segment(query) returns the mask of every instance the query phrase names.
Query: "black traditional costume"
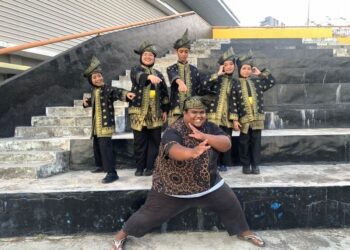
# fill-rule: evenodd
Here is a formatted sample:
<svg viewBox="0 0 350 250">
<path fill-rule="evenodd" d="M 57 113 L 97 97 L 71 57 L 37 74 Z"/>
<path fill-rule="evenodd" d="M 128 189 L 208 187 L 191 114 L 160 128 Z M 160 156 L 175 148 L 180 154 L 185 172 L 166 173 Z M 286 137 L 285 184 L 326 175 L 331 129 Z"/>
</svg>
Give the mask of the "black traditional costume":
<svg viewBox="0 0 350 250">
<path fill-rule="evenodd" d="M 119 178 L 115 169 L 115 160 L 113 154 L 112 141 L 111 137 L 115 130 L 114 111 L 113 102 L 117 100 L 126 101 L 127 90 L 104 85 L 100 87 L 93 85 L 91 77 L 95 73 L 102 73 L 99 60 L 95 57 L 93 57 L 90 65 L 84 73 L 84 76 L 88 78 L 89 83 L 92 85 L 91 98 L 88 99 L 88 106 L 83 107 L 92 107 L 92 127 L 91 138 L 93 138 L 93 145 L 95 164 L 98 169 L 93 172 L 107 172 L 107 176 L 103 180 L 104 183 L 108 183 Z"/>
<path fill-rule="evenodd" d="M 130 119 L 131 127 L 133 129 L 134 139 L 134 155 L 136 162 L 136 170 L 135 175 L 151 175 L 154 167 L 154 162 L 158 154 L 158 150 L 161 138 L 161 131 L 163 123 L 162 118 L 162 114 L 169 111 L 169 98 L 165 81 L 163 75 L 151 65 L 147 66 L 142 64 L 140 65 L 134 66 L 131 70 L 132 92 L 136 94 L 136 97 L 130 102 L 128 111 Z M 155 46 L 145 41 L 135 53 L 141 56 L 146 51 L 152 52 L 156 56 Z M 162 81 L 158 84 L 153 84 L 147 79 L 149 75 L 158 76 Z"/>
<path fill-rule="evenodd" d="M 265 117 L 264 110 L 264 101 L 263 96 L 264 92 L 275 85 L 275 79 L 267 69 L 263 69 L 260 75 L 256 77 L 254 76 L 246 78 L 240 77 L 237 84 L 233 85 L 234 89 L 234 94 L 233 98 L 234 104 L 234 113 L 233 120 L 237 121 L 241 124 L 239 153 L 240 155 L 240 160 L 243 167 L 243 173 L 253 173 L 257 174 L 261 172 L 259 171 L 261 144 L 261 130 L 263 129 Z M 237 59 L 237 64 L 239 72 L 243 65 L 249 65 L 253 67 L 252 55 L 244 56 Z"/>
<path fill-rule="evenodd" d="M 204 88 L 209 88 L 210 92 L 215 94 L 216 98 L 208 105 L 207 112 L 207 116 L 208 120 L 214 123 L 219 126 L 222 130 L 228 134 L 231 139 L 232 133 L 234 112 L 233 99 L 233 85 L 237 85 L 237 80 L 233 78 L 232 74 L 219 75 L 216 73 L 208 77 L 209 79 L 204 80 L 203 83 Z M 231 157 L 231 150 L 219 154 L 218 165 L 220 171 L 226 171 L 228 166 L 232 166 Z M 231 61 L 235 64 L 235 54 L 231 46 L 219 59 L 218 64 L 223 65 L 225 61 Z"/>
<path fill-rule="evenodd" d="M 197 95 L 200 87 L 201 87 L 200 75 L 197 68 L 187 62 L 185 63 L 177 61 L 177 63 L 172 65 L 167 68 L 167 73 L 171 87 L 170 98 L 170 111 L 168 121 L 169 125 L 173 123 L 182 115 L 183 107 L 183 103 L 186 98 L 192 96 Z M 190 44 L 191 42 L 188 38 L 188 30 L 186 30 L 182 37 L 176 41 L 174 45 L 174 49 L 185 48 L 190 49 L 191 45 Z M 179 92 L 178 88 L 178 84 L 176 82 L 177 79 L 181 79 L 186 85 L 188 89 L 186 93 Z"/>
</svg>

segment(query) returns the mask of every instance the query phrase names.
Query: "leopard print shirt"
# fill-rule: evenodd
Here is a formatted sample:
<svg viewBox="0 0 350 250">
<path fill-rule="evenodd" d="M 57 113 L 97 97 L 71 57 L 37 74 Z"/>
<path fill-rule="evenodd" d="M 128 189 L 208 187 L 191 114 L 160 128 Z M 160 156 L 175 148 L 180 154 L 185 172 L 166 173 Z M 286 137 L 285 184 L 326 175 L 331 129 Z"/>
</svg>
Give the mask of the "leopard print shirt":
<svg viewBox="0 0 350 250">
<path fill-rule="evenodd" d="M 203 192 L 209 189 L 222 179 L 219 174 L 217 168 L 217 162 L 218 152 L 214 149 L 210 149 L 197 158 L 183 161 L 179 161 L 168 158 L 168 153 L 170 149 L 174 144 L 178 143 L 186 147 L 192 148 L 198 145 L 200 142 L 194 138 L 187 136 L 192 132 L 185 124 L 183 119 L 179 119 L 167 129 L 164 133 L 160 147 L 158 156 L 155 163 L 155 168 L 153 176 L 152 189 L 158 192 L 170 195 L 189 195 Z M 205 133 L 208 133 L 216 135 L 226 135 L 220 128 L 213 123 L 207 121 L 200 130 Z"/>
</svg>

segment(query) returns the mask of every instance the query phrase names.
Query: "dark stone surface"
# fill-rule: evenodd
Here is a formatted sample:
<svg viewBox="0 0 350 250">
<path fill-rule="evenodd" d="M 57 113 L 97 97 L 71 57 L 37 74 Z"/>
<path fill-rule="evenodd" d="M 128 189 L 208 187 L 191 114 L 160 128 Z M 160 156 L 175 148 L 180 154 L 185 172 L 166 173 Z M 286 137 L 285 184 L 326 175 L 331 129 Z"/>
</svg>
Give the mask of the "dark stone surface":
<svg viewBox="0 0 350 250">
<path fill-rule="evenodd" d="M 341 86 L 339 99 L 340 103 L 350 103 L 350 85 L 348 84 L 342 84 Z"/>
<path fill-rule="evenodd" d="M 106 232 L 114 232 L 121 228 L 125 220 L 143 204 L 147 193 L 147 190 L 131 191 L 111 191 L 38 194 L 0 194 L 0 237 L 25 236 L 40 234 L 62 234 Z M 350 186 L 342 187 L 293 187 L 281 188 L 277 187 L 265 188 L 239 188 L 234 190 L 246 215 L 248 223 L 252 229 L 260 229 L 319 228 L 350 227 L 350 213 L 349 209 L 350 203 Z M 177 230 L 188 231 L 212 230 L 216 228 L 224 229 L 217 215 L 209 210 L 192 208 L 175 217 L 155 230 L 164 232 Z"/>
<path fill-rule="evenodd" d="M 125 74 L 125 70 L 130 68 L 139 61 L 138 55 L 134 54 L 133 49 L 137 48 L 145 39 L 158 44 L 159 56 L 163 55 L 171 49 L 175 40 L 182 35 L 185 29 L 189 27 L 189 33 L 190 39 L 209 38 L 211 34 L 211 26 L 195 14 L 193 15 L 162 22 L 115 32 L 93 38 L 76 46 L 69 50 L 35 67 L 29 71 L 10 79 L 0 86 L 0 137 L 9 137 L 14 135 L 14 130 L 16 126 L 30 126 L 31 116 L 44 115 L 46 106 L 71 106 L 74 99 L 81 99 L 83 93 L 89 90 L 89 85 L 82 75 L 94 54 L 100 59 L 102 66 L 106 83 L 110 83 L 111 79 L 118 79 L 119 75 Z"/>
<path fill-rule="evenodd" d="M 281 163 L 285 164 L 292 163 L 333 163 L 348 162 L 350 152 L 348 146 L 350 142 L 350 139 L 348 135 L 329 135 L 307 136 L 293 135 L 295 136 L 267 136 L 262 138 L 262 164 L 274 164 Z"/>
<path fill-rule="evenodd" d="M 337 64 L 333 60 L 329 60 L 326 64 L 314 64 L 316 63 L 311 61 L 309 65 L 299 65 L 286 62 L 286 63 L 273 62 L 269 62 L 270 58 L 266 56 L 267 57 L 256 59 L 255 62 L 259 69 L 268 68 L 276 79 L 276 84 L 304 84 L 321 83 L 325 84 L 334 83 L 350 83 L 350 73 L 347 67 L 340 66 L 342 63 Z M 212 74 L 213 72 L 217 72 L 218 69 L 217 58 L 213 59 L 200 59 L 198 63 L 198 68 L 202 74 Z M 233 74 L 237 77 L 238 76 L 237 71 Z M 316 57 L 313 61 L 318 61 Z"/>
<path fill-rule="evenodd" d="M 277 84 L 284 84 L 297 83 L 301 84 L 316 83 L 350 83 L 350 78 L 349 71 L 339 67 L 332 67 L 331 65 L 327 66 L 312 65 L 308 67 L 302 68 L 283 68 L 279 70 L 275 69 L 270 69 L 276 79 Z"/>
<path fill-rule="evenodd" d="M 348 135 L 326 135 L 308 136 L 295 135 L 291 136 L 266 136 L 262 137 L 261 163 L 262 165 L 297 164 L 299 163 L 304 164 L 327 163 L 327 164 L 334 163 L 349 162 L 350 158 L 350 152 L 349 147 L 350 143 L 350 139 Z M 233 165 L 240 165 L 238 149 L 239 147 L 239 137 L 232 137 L 232 157 Z"/>
<path fill-rule="evenodd" d="M 213 51 L 212 58 L 204 58 L 199 60 L 198 67 L 201 72 L 208 74 L 216 72 L 218 67 L 217 62 L 217 58 L 232 45 L 237 55 L 247 54 L 252 49 L 254 56 L 256 65 L 260 68 L 269 68 L 272 72 L 276 79 L 278 84 L 302 83 L 343 83 L 350 82 L 350 61 L 348 57 L 333 57 L 333 48 L 317 48 L 317 46 L 308 44 L 302 44 L 301 39 L 258 39 L 239 39 L 232 40 L 230 44 L 223 44 L 220 51 Z"/>
<path fill-rule="evenodd" d="M 343 104 L 348 104 L 349 100 L 347 99 L 347 95 L 350 90 L 350 83 L 329 83 L 325 84 L 319 83 L 315 83 L 311 84 L 284 84 L 273 86 L 275 87 L 266 92 L 264 97 L 265 105 L 279 105 L 305 105 L 306 109 L 308 104 L 315 105 L 314 108 L 320 107 L 321 108 L 327 106 Z"/>
<path fill-rule="evenodd" d="M 294 129 L 317 128 L 348 128 L 350 123 L 350 107 L 347 105 L 336 105 L 327 108 L 312 106 L 305 105 L 295 106 L 290 107 L 286 105 L 287 106 L 280 106 L 276 111 L 276 107 L 266 107 L 265 122 L 265 129 Z M 272 111 L 267 111 L 271 109 Z"/>
</svg>

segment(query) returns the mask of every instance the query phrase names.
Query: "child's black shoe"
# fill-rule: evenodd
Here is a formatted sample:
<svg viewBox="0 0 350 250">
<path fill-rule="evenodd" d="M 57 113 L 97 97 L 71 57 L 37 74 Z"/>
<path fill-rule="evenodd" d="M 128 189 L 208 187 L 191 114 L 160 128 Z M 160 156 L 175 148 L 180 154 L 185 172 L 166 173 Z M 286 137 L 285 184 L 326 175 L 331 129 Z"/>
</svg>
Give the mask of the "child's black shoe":
<svg viewBox="0 0 350 250">
<path fill-rule="evenodd" d="M 110 183 L 115 181 L 119 179 L 119 176 L 115 173 L 108 173 L 105 178 L 102 179 L 102 183 Z"/>
</svg>

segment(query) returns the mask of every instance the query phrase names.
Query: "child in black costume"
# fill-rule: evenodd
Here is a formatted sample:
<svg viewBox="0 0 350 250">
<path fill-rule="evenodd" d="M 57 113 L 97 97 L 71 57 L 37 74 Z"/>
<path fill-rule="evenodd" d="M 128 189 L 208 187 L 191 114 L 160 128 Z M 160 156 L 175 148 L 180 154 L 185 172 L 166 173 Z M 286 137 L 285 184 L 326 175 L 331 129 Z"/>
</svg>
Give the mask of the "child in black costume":
<svg viewBox="0 0 350 250">
<path fill-rule="evenodd" d="M 84 73 L 84 76 L 88 78 L 88 81 L 92 86 L 91 98 L 84 97 L 83 102 L 83 108 L 92 107 L 92 129 L 91 136 L 93 139 L 93 145 L 95 162 L 97 169 L 92 172 L 107 172 L 106 177 L 101 181 L 104 183 L 111 183 L 119 178 L 115 169 L 115 164 L 113 154 L 112 141 L 111 137 L 115 130 L 114 111 L 113 102 L 117 100 L 125 101 L 128 100 L 132 100 L 135 96 L 135 94 L 126 90 L 105 85 L 100 66 L 100 61 L 95 57 L 93 57 L 90 65 Z"/>
<path fill-rule="evenodd" d="M 240 143 L 239 150 L 240 160 L 243 167 L 242 172 L 245 174 L 259 174 L 261 170 L 259 170 L 261 146 L 261 132 L 264 126 L 265 115 L 264 112 L 264 104 L 263 93 L 275 85 L 275 79 L 268 70 L 264 69 L 260 71 L 253 63 L 252 59 L 252 55 L 248 55 L 237 58 L 236 62 L 238 67 L 239 77 L 237 84 L 233 85 L 234 89 L 233 94 L 234 110 L 234 114 L 233 118 L 234 122 L 234 130 L 240 131 Z"/>
</svg>

